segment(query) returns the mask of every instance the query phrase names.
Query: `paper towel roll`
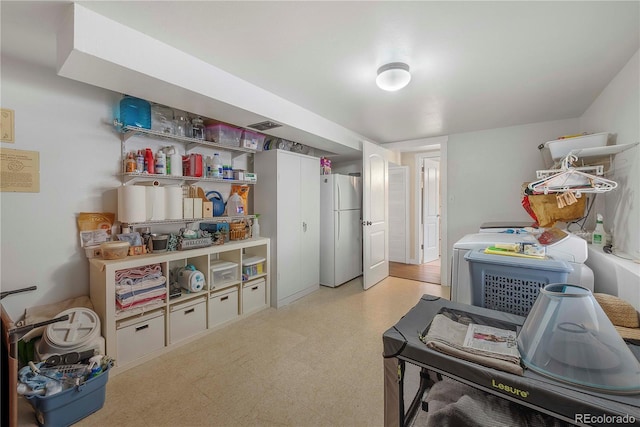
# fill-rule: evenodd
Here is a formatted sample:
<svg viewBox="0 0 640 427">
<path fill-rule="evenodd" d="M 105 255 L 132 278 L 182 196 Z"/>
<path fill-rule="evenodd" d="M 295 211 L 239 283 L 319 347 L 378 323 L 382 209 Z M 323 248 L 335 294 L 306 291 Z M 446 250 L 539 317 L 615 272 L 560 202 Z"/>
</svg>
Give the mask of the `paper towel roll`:
<svg viewBox="0 0 640 427">
<path fill-rule="evenodd" d="M 118 205 L 118 220 L 123 223 L 128 223 L 143 222 L 147 220 L 146 215 L 146 187 L 133 185 L 119 187 L 117 191 Z"/>
<path fill-rule="evenodd" d="M 146 219 L 149 221 L 158 221 L 165 220 L 165 188 L 156 186 L 145 186 L 146 194 Z"/>
<path fill-rule="evenodd" d="M 181 186 L 170 186 L 165 188 L 165 219 L 171 220 L 172 219 L 183 219 L 183 194 Z"/>
</svg>

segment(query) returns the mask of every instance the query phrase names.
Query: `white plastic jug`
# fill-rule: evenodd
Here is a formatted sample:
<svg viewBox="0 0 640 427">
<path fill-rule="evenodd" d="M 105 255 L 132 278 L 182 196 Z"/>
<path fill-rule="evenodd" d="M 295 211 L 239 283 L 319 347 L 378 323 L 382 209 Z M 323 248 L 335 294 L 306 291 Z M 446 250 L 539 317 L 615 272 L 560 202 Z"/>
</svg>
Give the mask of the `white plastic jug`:
<svg viewBox="0 0 640 427">
<path fill-rule="evenodd" d="M 226 205 L 226 216 L 234 216 L 245 215 L 244 208 L 243 200 L 237 193 L 233 193 L 228 199 Z"/>
</svg>

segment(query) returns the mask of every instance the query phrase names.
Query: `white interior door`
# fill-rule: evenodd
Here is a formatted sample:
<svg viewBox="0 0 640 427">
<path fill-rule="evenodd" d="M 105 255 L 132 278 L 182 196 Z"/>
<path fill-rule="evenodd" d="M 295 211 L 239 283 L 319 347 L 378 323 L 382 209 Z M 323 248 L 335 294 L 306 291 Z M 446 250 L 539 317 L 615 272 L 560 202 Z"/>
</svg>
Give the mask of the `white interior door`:
<svg viewBox="0 0 640 427">
<path fill-rule="evenodd" d="M 388 173 L 388 203 L 389 207 L 388 211 L 389 243 L 389 261 L 403 263 L 407 263 L 409 255 L 408 250 L 408 238 L 409 212 L 408 207 L 409 185 L 409 168 L 405 166 L 390 167 Z"/>
<path fill-rule="evenodd" d="M 389 272 L 388 255 L 388 233 L 387 224 L 388 210 L 387 199 L 388 179 L 387 172 L 389 151 L 374 144 L 364 141 L 363 146 L 363 256 L 363 286 L 365 290 L 387 277 Z"/>
<path fill-rule="evenodd" d="M 439 258 L 439 227 L 439 161 L 426 158 L 423 161 L 423 225 L 424 229 L 423 233 L 423 242 L 424 248 L 423 263 L 434 261 Z"/>
</svg>

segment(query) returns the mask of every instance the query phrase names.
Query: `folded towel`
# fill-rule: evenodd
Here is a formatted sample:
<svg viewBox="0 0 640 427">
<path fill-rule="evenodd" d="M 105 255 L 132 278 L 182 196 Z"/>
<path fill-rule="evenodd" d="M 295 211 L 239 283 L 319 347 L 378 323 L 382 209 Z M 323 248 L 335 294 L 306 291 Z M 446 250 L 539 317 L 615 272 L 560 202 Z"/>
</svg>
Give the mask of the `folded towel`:
<svg viewBox="0 0 640 427">
<path fill-rule="evenodd" d="M 116 293 L 116 299 L 122 302 L 134 297 L 138 296 L 139 297 L 145 297 L 154 293 L 159 294 L 155 291 L 162 291 L 166 292 L 166 288 L 164 283 L 153 287 L 140 290 L 132 290 L 131 292 L 121 293 Z"/>
<path fill-rule="evenodd" d="M 152 264 L 141 267 L 133 268 L 129 269 L 125 269 L 116 271 L 115 276 L 115 281 L 118 285 L 123 279 L 135 279 L 142 278 L 149 275 L 154 274 L 161 273 L 162 269 L 160 264 Z"/>
<path fill-rule="evenodd" d="M 124 299 L 116 299 L 116 302 L 119 306 L 121 308 L 131 307 L 135 303 L 149 300 L 153 298 L 164 298 L 166 295 L 166 290 L 165 288 L 150 292 L 140 295 L 135 295 L 131 297 Z"/>
<path fill-rule="evenodd" d="M 160 276 L 161 277 L 150 279 L 145 280 L 135 285 L 116 285 L 116 296 L 122 296 L 131 293 L 141 293 L 147 290 L 156 288 L 159 286 L 163 286 L 166 282 L 166 277 Z"/>
</svg>

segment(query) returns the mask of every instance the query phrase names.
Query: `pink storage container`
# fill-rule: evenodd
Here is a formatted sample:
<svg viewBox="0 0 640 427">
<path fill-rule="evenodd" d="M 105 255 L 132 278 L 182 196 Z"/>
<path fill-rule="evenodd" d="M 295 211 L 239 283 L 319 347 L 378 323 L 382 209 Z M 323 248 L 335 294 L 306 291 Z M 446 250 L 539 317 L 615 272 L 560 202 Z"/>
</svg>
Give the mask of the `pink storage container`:
<svg viewBox="0 0 640 427">
<path fill-rule="evenodd" d="M 211 124 L 206 126 L 205 131 L 205 139 L 209 141 L 224 145 L 238 147 L 240 146 L 240 140 L 242 133 L 242 129 L 237 128 L 220 123 L 218 124 Z"/>
</svg>

